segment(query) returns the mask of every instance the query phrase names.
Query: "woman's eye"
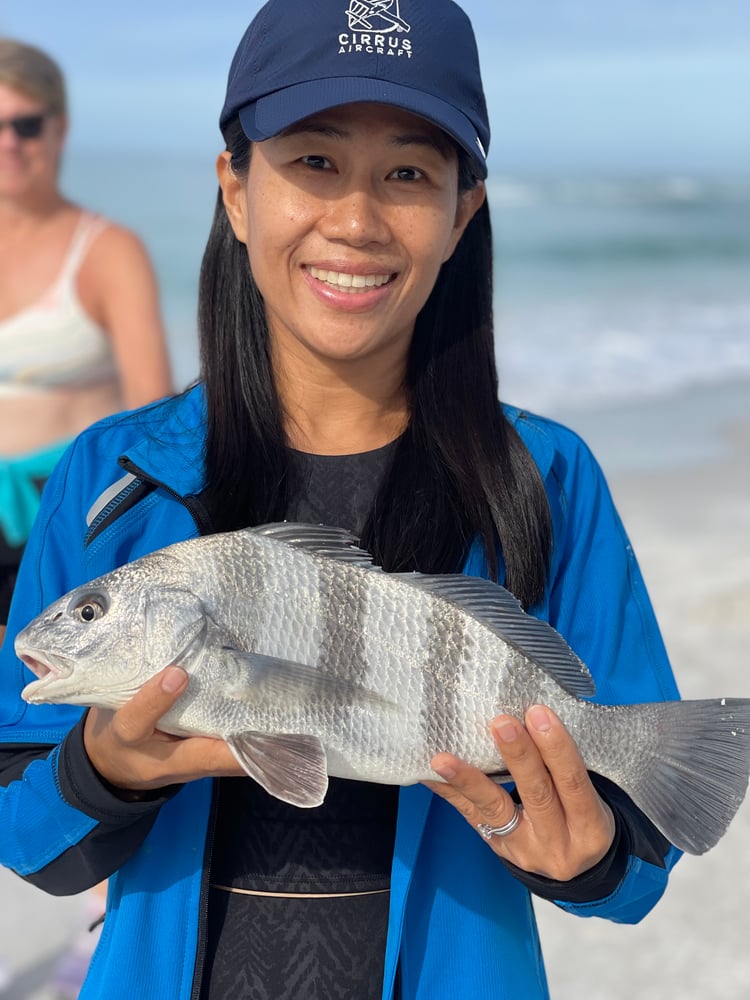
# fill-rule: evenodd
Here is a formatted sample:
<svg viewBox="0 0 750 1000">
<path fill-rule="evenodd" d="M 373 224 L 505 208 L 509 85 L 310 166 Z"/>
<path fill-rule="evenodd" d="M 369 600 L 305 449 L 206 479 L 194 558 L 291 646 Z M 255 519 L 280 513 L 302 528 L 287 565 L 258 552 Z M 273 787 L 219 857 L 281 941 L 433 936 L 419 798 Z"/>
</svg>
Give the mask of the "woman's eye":
<svg viewBox="0 0 750 1000">
<path fill-rule="evenodd" d="M 405 181 L 413 181 L 421 179 L 424 175 L 420 169 L 411 167 L 399 167 L 391 175 L 394 179 Z"/>
<path fill-rule="evenodd" d="M 314 169 L 322 170 L 330 168 L 331 165 L 329 160 L 325 157 L 318 155 L 306 155 L 301 158 L 301 162 Z"/>
<path fill-rule="evenodd" d="M 73 614 L 75 618 L 84 623 L 90 623 L 102 617 L 105 612 L 104 606 L 96 600 L 92 599 L 87 599 L 79 604 L 74 610 Z"/>
</svg>

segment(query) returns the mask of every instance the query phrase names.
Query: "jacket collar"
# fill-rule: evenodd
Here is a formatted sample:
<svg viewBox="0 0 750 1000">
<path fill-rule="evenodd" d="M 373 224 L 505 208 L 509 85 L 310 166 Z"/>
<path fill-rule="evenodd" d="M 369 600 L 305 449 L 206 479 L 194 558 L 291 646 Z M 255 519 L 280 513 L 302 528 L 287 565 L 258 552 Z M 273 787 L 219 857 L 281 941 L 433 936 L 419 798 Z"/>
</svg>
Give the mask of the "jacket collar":
<svg viewBox="0 0 750 1000">
<path fill-rule="evenodd" d="M 203 385 L 199 384 L 178 395 L 139 412 L 139 425 L 143 435 L 129 445 L 119 460 L 122 466 L 126 460 L 155 481 L 164 484 L 181 496 L 199 493 L 204 484 L 204 455 L 206 412 Z"/>
<path fill-rule="evenodd" d="M 506 417 L 519 435 L 531 454 L 538 468 L 543 480 L 547 479 L 552 467 L 556 450 L 553 441 L 547 432 L 544 425 L 546 421 L 519 408 L 508 404 L 503 404 L 502 408 Z"/>
<path fill-rule="evenodd" d="M 204 386 L 200 383 L 180 394 L 144 410 L 139 421 L 144 431 L 144 436 L 127 449 L 127 458 L 154 479 L 161 481 L 168 477 L 167 485 L 182 495 L 198 493 L 204 485 L 203 451 L 205 440 L 206 412 Z M 554 445 L 538 419 L 534 419 L 525 411 L 511 405 L 503 404 L 504 414 L 519 434 L 535 460 L 543 479 L 547 478 L 553 462 L 555 451 Z M 149 434 L 149 427 L 153 422 L 154 432 Z"/>
</svg>

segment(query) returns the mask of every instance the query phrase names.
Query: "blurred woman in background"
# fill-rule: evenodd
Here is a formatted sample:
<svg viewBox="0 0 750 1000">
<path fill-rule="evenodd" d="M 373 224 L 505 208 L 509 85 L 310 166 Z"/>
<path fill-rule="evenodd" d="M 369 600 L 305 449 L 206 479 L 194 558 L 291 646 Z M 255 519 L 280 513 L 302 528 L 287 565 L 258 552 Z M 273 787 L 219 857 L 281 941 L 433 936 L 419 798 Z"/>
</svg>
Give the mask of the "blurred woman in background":
<svg viewBox="0 0 750 1000">
<path fill-rule="evenodd" d="M 59 188 L 59 174 L 68 121 L 64 78 L 58 65 L 38 48 L 0 37 L 0 644 L 3 638 L 20 556 L 39 505 L 42 485 L 70 440 L 89 424 L 110 413 L 139 406 L 172 392 L 171 376 L 154 272 L 145 248 L 135 234 L 69 201 Z M 54 988 L 59 998 L 77 997 L 97 936 L 87 929 L 104 910 L 103 885 L 84 899 L 84 926 L 56 970 Z M 0 969 L 0 981 L 9 974 Z"/>
<path fill-rule="evenodd" d="M 143 405 L 172 391 L 171 376 L 153 269 L 142 243 L 132 232 L 70 202 L 59 188 L 59 174 L 68 121 L 64 78 L 57 64 L 39 49 L 0 37 L 0 643 L 4 635 L 8 609 L 20 555 L 38 507 L 41 486 L 68 442 L 85 427 L 111 412 Z"/>
</svg>

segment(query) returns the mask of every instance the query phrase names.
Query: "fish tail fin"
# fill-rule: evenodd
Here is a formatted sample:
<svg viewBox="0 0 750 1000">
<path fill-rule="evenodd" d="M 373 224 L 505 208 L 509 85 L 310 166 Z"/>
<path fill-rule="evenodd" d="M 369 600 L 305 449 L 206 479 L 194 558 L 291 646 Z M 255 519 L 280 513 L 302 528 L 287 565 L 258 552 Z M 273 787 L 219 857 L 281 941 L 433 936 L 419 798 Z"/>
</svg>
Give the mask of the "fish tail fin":
<svg viewBox="0 0 750 1000">
<path fill-rule="evenodd" d="M 721 699 L 667 702 L 617 707 L 613 710 L 626 719 L 624 736 L 630 731 L 642 733 L 645 722 L 649 734 L 643 756 L 643 743 L 634 736 L 626 751 L 619 742 L 619 762 L 605 774 L 621 786 L 671 843 L 687 853 L 700 855 L 713 847 L 724 834 L 745 796 L 750 770 L 750 699 Z M 629 765 L 621 759 L 627 756 Z"/>
</svg>

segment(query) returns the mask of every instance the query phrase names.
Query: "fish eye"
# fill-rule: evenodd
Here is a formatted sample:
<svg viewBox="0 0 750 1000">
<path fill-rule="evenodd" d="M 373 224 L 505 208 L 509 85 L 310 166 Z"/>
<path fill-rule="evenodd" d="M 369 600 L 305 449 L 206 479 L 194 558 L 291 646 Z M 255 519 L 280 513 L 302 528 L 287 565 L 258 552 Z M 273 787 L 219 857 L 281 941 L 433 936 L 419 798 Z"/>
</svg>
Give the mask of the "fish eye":
<svg viewBox="0 0 750 1000">
<path fill-rule="evenodd" d="M 77 601 L 70 610 L 71 616 L 76 620 L 86 624 L 96 621 L 104 615 L 108 608 L 108 603 L 100 594 L 88 594 Z"/>
</svg>

